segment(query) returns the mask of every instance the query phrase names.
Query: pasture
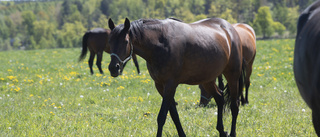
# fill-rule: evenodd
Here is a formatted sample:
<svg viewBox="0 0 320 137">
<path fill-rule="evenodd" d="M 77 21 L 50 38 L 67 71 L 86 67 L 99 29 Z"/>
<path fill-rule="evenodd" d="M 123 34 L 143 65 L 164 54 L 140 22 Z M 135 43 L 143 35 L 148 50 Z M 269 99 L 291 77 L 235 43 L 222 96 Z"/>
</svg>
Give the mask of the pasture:
<svg viewBox="0 0 320 137">
<path fill-rule="evenodd" d="M 144 59 L 138 58 L 141 71 L 141 75 L 136 74 L 136 68 L 131 60 L 127 65 L 121 77 L 112 78 L 107 68 L 111 57 L 104 52 L 102 67 L 105 73 L 101 75 L 94 64 L 95 75 L 91 75 L 87 62 L 88 58 L 78 64 L 78 59 L 81 48 L 72 48 L 70 49 L 60 49 L 0 52 L 1 67 L 0 72 L 0 136 L 155 136 L 157 129 L 157 117 L 161 103 L 161 98 L 154 86 L 153 80 L 149 76 Z M 275 40 L 257 41 L 257 53 L 253 68 L 253 73 L 251 77 L 251 86 L 249 92 L 249 104 L 245 106 L 240 106 L 240 110 L 237 123 L 237 136 L 316 136 L 312 123 L 310 110 L 300 96 L 295 84 L 292 66 L 293 61 L 294 39 L 288 39 L 284 40 Z M 178 103 L 177 107 L 182 125 L 187 136 L 218 136 L 219 132 L 215 129 L 217 110 L 214 100 L 209 103 L 209 107 L 203 108 L 197 107 L 200 99 L 200 91 L 197 86 L 181 85 L 177 88 L 175 98 Z M 178 136 L 174 124 L 169 115 L 164 128 L 163 136 Z M 225 130 L 230 133 L 231 123 L 231 113 L 227 110 L 224 120 Z"/>
</svg>

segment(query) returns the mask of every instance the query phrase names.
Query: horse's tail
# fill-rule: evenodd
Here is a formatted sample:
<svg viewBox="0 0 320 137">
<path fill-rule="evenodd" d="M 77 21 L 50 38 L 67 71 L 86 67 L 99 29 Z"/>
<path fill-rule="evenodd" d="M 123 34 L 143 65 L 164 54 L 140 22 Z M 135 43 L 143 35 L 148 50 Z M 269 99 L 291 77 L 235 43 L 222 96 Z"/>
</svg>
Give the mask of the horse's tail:
<svg viewBox="0 0 320 137">
<path fill-rule="evenodd" d="M 239 90 L 237 100 L 238 98 L 237 102 L 238 101 L 240 97 L 243 93 L 243 89 L 245 84 L 246 68 L 246 62 L 243 58 L 242 62 L 242 66 L 240 75 L 239 80 Z M 231 102 L 230 89 L 228 85 L 228 83 L 225 88 L 224 97 L 225 102 L 224 105 L 224 110 L 226 110 L 226 108 L 230 108 Z"/>
<path fill-rule="evenodd" d="M 243 94 L 243 90 L 245 86 L 246 82 L 245 84 L 246 80 L 245 82 L 246 74 L 246 68 L 247 68 L 246 64 L 247 64 L 244 58 L 243 57 L 242 66 L 242 70 L 239 80 L 239 95 L 238 96 L 244 95 Z"/>
<path fill-rule="evenodd" d="M 88 32 L 86 32 L 83 37 L 82 42 L 82 50 L 81 54 L 79 58 L 79 62 L 83 60 L 86 56 L 88 50 L 87 45 L 87 41 L 90 33 Z"/>
</svg>

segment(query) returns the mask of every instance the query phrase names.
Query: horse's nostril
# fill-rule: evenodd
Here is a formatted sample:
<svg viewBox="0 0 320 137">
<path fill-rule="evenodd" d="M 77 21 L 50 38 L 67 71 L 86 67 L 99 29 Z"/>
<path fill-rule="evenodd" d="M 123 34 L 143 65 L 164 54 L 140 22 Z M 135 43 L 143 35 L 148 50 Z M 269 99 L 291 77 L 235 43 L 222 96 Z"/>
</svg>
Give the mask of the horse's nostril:
<svg viewBox="0 0 320 137">
<path fill-rule="evenodd" d="M 120 69 L 120 65 L 118 64 L 116 64 L 116 69 L 119 70 Z"/>
</svg>

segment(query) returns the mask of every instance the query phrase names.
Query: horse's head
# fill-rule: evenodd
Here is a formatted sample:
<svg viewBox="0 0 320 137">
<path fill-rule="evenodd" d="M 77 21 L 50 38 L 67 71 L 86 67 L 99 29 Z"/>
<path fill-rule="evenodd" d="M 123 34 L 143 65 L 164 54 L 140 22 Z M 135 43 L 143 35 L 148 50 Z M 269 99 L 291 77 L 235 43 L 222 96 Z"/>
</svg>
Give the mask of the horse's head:
<svg viewBox="0 0 320 137">
<path fill-rule="evenodd" d="M 111 28 L 111 33 L 109 39 L 110 48 L 111 54 L 111 61 L 108 68 L 111 74 L 111 76 L 116 77 L 120 74 L 120 70 L 122 70 L 124 66 L 125 63 L 130 60 L 132 55 L 133 49 L 132 45 L 129 38 L 130 25 L 130 21 L 126 18 L 125 23 L 117 26 L 115 28 L 115 26 L 112 20 L 110 18 L 108 23 L 109 25 L 110 30 Z"/>
</svg>

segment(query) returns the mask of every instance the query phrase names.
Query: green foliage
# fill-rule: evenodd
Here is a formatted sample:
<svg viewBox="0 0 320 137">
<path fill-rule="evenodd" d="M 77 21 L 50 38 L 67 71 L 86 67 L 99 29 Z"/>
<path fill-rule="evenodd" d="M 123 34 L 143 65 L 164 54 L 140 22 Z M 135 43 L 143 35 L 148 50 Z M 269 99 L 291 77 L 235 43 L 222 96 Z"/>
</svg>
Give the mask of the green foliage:
<svg viewBox="0 0 320 137">
<path fill-rule="evenodd" d="M 262 0 L 171 0 L 58 0 L 50 0 L 43 2 L 21 2 L 23 1 L 0 2 L 0 43 L 1 47 L 0 50 L 5 49 L 24 49 L 64 47 L 69 47 L 78 46 L 79 42 L 75 42 L 76 38 L 67 37 L 65 41 L 63 38 L 67 33 L 71 35 L 84 35 L 75 31 L 64 32 L 66 24 L 74 24 L 81 23 L 80 28 L 84 27 L 86 31 L 96 27 L 108 28 L 107 21 L 111 17 L 116 24 L 122 24 L 125 18 L 129 18 L 131 21 L 142 18 L 151 18 L 162 19 L 170 17 L 178 18 L 188 23 L 210 17 L 217 17 L 225 19 L 231 23 L 240 22 L 250 24 L 254 27 L 259 37 L 271 37 L 275 34 L 289 34 L 291 38 L 295 35 L 297 19 L 301 11 L 315 0 L 296 1 Z M 284 25 L 285 30 L 281 27 L 274 28 L 273 20 L 278 22 Z M 21 44 L 19 48 L 17 46 L 13 47 L 14 39 L 19 39 Z M 33 26 L 42 21 L 47 21 L 41 26 Z M 267 6 L 271 7 L 265 11 L 261 6 Z M 45 33 L 45 30 L 54 30 L 53 32 Z M 38 44 L 41 42 L 49 45 Z M 42 41 L 42 36 L 45 36 Z M 289 31 L 291 33 L 284 33 Z"/>
<path fill-rule="evenodd" d="M 22 24 L 24 25 L 27 31 L 28 36 L 29 35 L 33 35 L 34 34 L 34 30 L 32 29 L 34 29 L 34 25 L 33 24 L 35 20 L 36 22 L 36 17 L 34 13 L 32 12 L 34 11 L 23 11 L 21 17 L 22 15 L 23 20 Z"/>
<path fill-rule="evenodd" d="M 285 25 L 286 27 L 293 36 L 295 36 L 295 34 L 297 30 L 297 21 L 299 17 L 300 13 L 298 12 L 299 6 L 295 6 L 297 7 L 288 8 L 289 11 L 287 16 L 286 18 Z"/>
<path fill-rule="evenodd" d="M 80 34 L 84 34 L 86 30 L 82 23 L 77 21 L 73 24 L 74 23 L 65 23 L 62 27 L 62 28 L 58 33 L 58 44 L 60 48 L 65 48 L 80 47 L 81 45 L 82 40 L 82 35 L 77 35 Z"/>
<path fill-rule="evenodd" d="M 266 6 L 262 6 L 264 7 L 260 7 L 257 14 L 256 13 L 256 17 L 254 21 L 255 24 L 259 24 L 261 31 L 263 35 L 263 38 L 270 37 L 274 31 L 272 26 L 273 22 L 272 16 L 271 15 L 270 8 Z M 257 29 L 259 28 L 254 28 Z"/>
<path fill-rule="evenodd" d="M 284 25 L 279 22 L 273 22 L 272 27 L 274 28 L 275 32 L 277 32 L 281 37 L 286 29 Z"/>
<path fill-rule="evenodd" d="M 222 18 L 226 20 L 230 23 L 232 24 L 237 23 L 237 20 L 233 18 L 231 13 L 233 12 L 231 10 L 227 8 L 226 11 L 221 14 L 220 18 Z"/>
</svg>

